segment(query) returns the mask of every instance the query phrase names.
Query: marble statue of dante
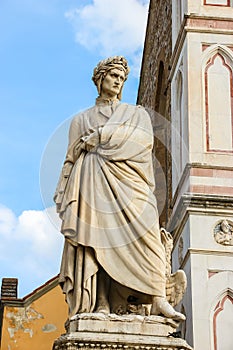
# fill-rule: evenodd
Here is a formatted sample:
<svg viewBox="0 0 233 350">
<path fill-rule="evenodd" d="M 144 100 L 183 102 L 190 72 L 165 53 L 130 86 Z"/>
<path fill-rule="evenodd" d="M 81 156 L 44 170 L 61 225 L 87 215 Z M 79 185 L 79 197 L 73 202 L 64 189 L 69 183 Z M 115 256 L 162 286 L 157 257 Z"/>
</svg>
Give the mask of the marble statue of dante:
<svg viewBox="0 0 233 350">
<path fill-rule="evenodd" d="M 120 103 L 123 86 L 129 72 L 127 61 L 123 56 L 115 56 L 100 62 L 94 70 L 93 79 L 99 93 L 95 106 L 75 116 L 70 125 L 68 150 L 55 195 L 57 210 L 62 220 L 62 230 L 65 240 L 59 280 L 69 307 L 69 316 L 85 312 L 90 313 L 94 312 L 113 313 L 120 307 L 116 291 L 127 290 L 126 298 L 136 300 L 139 295 L 151 297 L 151 314 L 156 315 L 161 314 L 167 317 L 181 320 L 185 317 L 173 309 L 166 299 L 165 286 L 165 252 L 161 239 L 156 200 L 153 193 L 154 187 L 154 178 L 152 162 L 153 132 L 149 115 L 143 107 Z"/>
</svg>

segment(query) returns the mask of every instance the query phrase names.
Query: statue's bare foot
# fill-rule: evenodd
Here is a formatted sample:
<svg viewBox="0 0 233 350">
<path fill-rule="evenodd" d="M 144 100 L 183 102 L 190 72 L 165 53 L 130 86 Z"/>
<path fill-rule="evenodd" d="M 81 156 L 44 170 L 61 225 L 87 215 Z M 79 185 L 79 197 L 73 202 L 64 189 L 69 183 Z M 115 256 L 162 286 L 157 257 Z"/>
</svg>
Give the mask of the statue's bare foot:
<svg viewBox="0 0 233 350">
<path fill-rule="evenodd" d="M 97 313 L 101 313 L 108 314 L 110 313 L 110 307 L 108 301 L 105 301 L 107 300 L 100 298 L 102 299 L 98 300 L 97 305 L 95 312 Z"/>
<path fill-rule="evenodd" d="M 172 318 L 172 319 L 180 321 L 183 321 L 187 318 L 183 314 L 174 310 L 173 308 L 164 297 L 153 297 L 152 302 L 152 306 L 150 314 L 153 315 L 158 315 L 162 314 L 164 316 L 168 318 Z"/>
</svg>

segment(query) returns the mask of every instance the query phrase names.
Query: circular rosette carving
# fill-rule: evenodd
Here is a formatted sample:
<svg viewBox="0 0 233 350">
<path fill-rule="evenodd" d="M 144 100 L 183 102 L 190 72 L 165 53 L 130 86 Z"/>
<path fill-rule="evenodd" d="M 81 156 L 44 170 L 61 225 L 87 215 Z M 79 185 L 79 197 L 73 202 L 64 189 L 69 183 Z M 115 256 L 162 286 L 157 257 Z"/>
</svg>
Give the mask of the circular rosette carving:
<svg viewBox="0 0 233 350">
<path fill-rule="evenodd" d="M 215 241 L 219 244 L 227 246 L 233 246 L 233 222 L 229 220 L 225 219 L 220 221 L 215 225 L 214 230 L 214 235 Z"/>
</svg>

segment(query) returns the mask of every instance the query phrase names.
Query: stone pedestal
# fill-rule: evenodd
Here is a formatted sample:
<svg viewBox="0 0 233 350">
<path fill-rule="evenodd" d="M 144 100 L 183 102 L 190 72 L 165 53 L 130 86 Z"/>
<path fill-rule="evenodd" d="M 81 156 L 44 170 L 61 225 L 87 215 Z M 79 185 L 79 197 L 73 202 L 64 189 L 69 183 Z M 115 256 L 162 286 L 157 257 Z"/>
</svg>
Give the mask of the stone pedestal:
<svg viewBox="0 0 233 350">
<path fill-rule="evenodd" d="M 80 314 L 71 319 L 67 327 L 67 333 L 58 338 L 54 343 L 53 350 L 74 350 L 82 348 L 86 350 L 93 349 L 98 350 L 106 348 L 111 349 L 153 350 L 191 350 L 191 348 L 183 339 L 173 337 L 178 324 L 173 320 L 158 316 L 150 316 L 130 315 L 120 316 L 113 314 L 108 315 L 100 314 Z"/>
</svg>

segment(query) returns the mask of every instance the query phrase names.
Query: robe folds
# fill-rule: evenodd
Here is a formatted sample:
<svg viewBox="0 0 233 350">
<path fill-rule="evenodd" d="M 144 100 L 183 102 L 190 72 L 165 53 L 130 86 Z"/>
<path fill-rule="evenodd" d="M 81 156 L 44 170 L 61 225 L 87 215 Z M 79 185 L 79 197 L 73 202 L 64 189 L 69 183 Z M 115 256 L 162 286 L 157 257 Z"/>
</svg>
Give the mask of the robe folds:
<svg viewBox="0 0 233 350">
<path fill-rule="evenodd" d="M 69 134 L 69 144 L 66 157 L 54 198 L 62 221 L 61 231 L 65 238 L 65 243 L 61 266 L 60 281 L 68 303 L 70 316 L 83 312 L 93 312 L 95 307 L 97 286 L 97 272 L 101 266 L 110 277 L 122 285 L 149 295 L 165 296 L 165 254 L 160 235 L 156 198 L 153 193 L 154 187 L 154 178 L 152 160 L 153 132 L 149 115 L 143 107 L 119 103 L 114 106 L 101 104 L 97 105 L 74 117 L 71 123 Z"/>
</svg>

